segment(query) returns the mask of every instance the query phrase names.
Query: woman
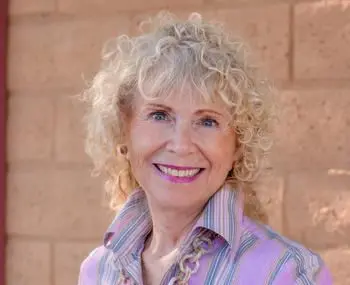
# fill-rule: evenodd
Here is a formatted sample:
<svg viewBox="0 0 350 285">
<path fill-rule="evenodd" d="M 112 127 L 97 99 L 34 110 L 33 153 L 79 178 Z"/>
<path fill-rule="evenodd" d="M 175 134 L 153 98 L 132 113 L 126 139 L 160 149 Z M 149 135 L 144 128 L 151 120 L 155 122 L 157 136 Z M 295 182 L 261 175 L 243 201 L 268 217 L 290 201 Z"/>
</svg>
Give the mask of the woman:
<svg viewBox="0 0 350 285">
<path fill-rule="evenodd" d="M 134 38 L 124 36 L 109 44 L 104 53 L 104 64 L 84 96 L 90 107 L 87 117 L 88 128 L 87 149 L 95 164 L 97 171 L 106 173 L 108 177 L 106 186 L 113 208 L 126 200 L 105 235 L 104 244 L 92 252 L 82 264 L 79 279 L 79 285 L 145 284 L 149 285 L 170 284 L 271 284 L 275 285 L 304 284 L 331 285 L 329 273 L 319 256 L 300 245 L 281 236 L 259 222 L 262 215 L 250 185 L 259 172 L 264 156 L 271 145 L 270 132 L 273 115 L 273 106 L 268 82 L 258 79 L 255 68 L 248 63 L 245 49 L 240 41 L 228 35 L 218 26 L 204 23 L 198 14 L 191 15 L 187 21 L 180 21 L 168 14 L 160 14 L 152 23 L 150 32 Z"/>
</svg>

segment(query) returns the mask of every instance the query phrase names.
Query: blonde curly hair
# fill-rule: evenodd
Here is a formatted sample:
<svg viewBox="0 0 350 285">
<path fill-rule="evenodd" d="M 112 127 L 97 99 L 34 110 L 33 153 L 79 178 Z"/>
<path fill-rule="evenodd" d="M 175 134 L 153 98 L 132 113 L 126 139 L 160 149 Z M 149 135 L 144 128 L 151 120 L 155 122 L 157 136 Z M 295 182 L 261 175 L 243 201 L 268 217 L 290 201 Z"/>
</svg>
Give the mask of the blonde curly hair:
<svg viewBox="0 0 350 285">
<path fill-rule="evenodd" d="M 198 13 L 191 14 L 187 20 L 180 20 L 171 14 L 163 12 L 147 22 L 149 30 L 136 37 L 121 36 L 108 42 L 102 52 L 102 65 L 91 84 L 83 93 L 83 98 L 88 104 L 88 109 L 85 117 L 87 125 L 86 152 L 90 155 L 94 163 L 96 173 L 107 173 L 106 191 L 109 195 L 111 208 L 116 209 L 138 184 L 131 172 L 131 167 L 120 150 L 125 138 L 125 122 L 129 117 L 132 106 L 132 98 L 136 93 L 149 99 L 166 94 L 183 86 L 184 82 L 188 83 L 207 100 L 214 100 L 219 97 L 229 106 L 232 116 L 232 126 L 237 134 L 240 155 L 227 179 L 227 183 L 243 188 L 246 193 L 245 210 L 248 215 L 259 220 L 266 220 L 266 217 L 251 185 L 258 174 L 264 157 L 271 146 L 271 123 L 274 116 L 271 84 L 267 81 L 259 78 L 257 67 L 249 62 L 247 49 L 241 40 L 226 33 L 221 25 L 205 22 Z"/>
</svg>

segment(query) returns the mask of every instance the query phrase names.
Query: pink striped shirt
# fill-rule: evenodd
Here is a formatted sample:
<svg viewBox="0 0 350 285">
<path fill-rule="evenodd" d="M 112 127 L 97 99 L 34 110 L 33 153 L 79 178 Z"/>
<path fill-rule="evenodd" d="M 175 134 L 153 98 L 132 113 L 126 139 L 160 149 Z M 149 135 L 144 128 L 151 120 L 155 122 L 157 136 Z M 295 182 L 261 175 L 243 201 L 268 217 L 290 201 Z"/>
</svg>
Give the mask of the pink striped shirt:
<svg viewBox="0 0 350 285">
<path fill-rule="evenodd" d="M 252 220 L 243 214 L 243 200 L 240 192 L 223 187 L 208 202 L 201 215 L 185 240 L 180 250 L 179 261 L 183 255 L 193 252 L 193 240 L 200 235 L 211 235 L 213 241 L 212 245 L 205 254 L 201 256 L 199 270 L 190 277 L 188 284 L 209 285 L 269 285 L 328 285 L 332 284 L 330 274 L 320 256 L 299 244 L 280 235 L 267 226 Z M 79 285 L 90 285 L 143 284 L 142 277 L 141 255 L 145 239 L 151 230 L 152 223 L 145 195 L 142 190 L 138 190 L 133 193 L 106 232 L 104 244 L 93 251 L 82 263 L 79 278 Z M 179 272 L 179 265 L 176 261 L 164 276 L 161 285 L 172 284 L 174 278 Z"/>
</svg>

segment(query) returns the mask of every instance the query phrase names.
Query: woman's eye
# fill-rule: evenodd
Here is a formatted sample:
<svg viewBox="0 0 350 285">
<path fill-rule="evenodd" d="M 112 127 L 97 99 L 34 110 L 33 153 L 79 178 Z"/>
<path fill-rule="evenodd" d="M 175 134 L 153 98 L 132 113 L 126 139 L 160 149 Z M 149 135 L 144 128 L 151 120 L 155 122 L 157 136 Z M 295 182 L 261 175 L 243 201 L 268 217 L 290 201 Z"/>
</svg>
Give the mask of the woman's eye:
<svg viewBox="0 0 350 285">
<path fill-rule="evenodd" d="M 162 111 L 155 111 L 157 112 L 153 112 L 150 114 L 150 118 L 156 121 L 160 121 L 169 120 L 169 117 L 167 113 Z"/>
<path fill-rule="evenodd" d="M 206 127 L 216 127 L 218 126 L 218 122 L 214 119 L 210 118 L 205 118 L 200 120 L 200 124 Z"/>
</svg>

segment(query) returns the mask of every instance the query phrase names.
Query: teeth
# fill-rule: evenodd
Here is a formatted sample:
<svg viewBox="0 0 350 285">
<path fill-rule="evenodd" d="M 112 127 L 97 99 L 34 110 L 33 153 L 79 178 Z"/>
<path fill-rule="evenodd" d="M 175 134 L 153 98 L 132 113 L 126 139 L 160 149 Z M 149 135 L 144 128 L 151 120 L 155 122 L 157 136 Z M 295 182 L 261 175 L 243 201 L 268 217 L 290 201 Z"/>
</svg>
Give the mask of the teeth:
<svg viewBox="0 0 350 285">
<path fill-rule="evenodd" d="M 169 168 L 159 165 L 158 164 L 159 169 L 164 173 L 172 176 L 181 177 L 192 177 L 196 175 L 200 170 L 200 168 L 193 169 L 189 170 L 178 170 Z"/>
</svg>

